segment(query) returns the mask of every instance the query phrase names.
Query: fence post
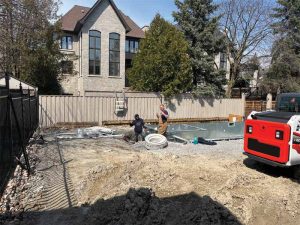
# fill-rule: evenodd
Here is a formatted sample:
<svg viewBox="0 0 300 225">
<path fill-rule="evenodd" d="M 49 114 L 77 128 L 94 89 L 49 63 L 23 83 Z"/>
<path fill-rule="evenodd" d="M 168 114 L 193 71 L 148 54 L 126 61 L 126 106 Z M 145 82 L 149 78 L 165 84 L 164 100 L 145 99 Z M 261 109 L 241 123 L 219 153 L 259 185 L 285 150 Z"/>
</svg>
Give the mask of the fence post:
<svg viewBox="0 0 300 225">
<path fill-rule="evenodd" d="M 29 105 L 28 104 L 29 108 L 29 111 L 28 109 L 29 115 L 29 122 L 30 126 L 29 127 L 30 131 L 32 130 L 31 117 L 31 105 L 30 94 L 30 90 L 28 86 L 28 95 L 29 101 L 28 99 Z M 30 133 L 29 136 L 33 135 Z"/>
<path fill-rule="evenodd" d="M 27 168 L 27 171 L 29 175 L 30 173 L 30 166 L 28 156 L 24 145 L 24 141 L 22 137 L 20 125 L 18 120 L 17 115 L 15 108 L 13 104 L 13 102 L 12 98 L 10 98 L 10 102 L 9 100 L 12 110 L 15 120 L 17 129 L 17 134 L 18 132 L 19 139 L 21 143 L 21 147 L 24 157 Z"/>
<path fill-rule="evenodd" d="M 266 101 L 267 101 L 266 106 L 266 110 L 272 110 L 272 95 L 270 92 L 267 96 Z"/>
<path fill-rule="evenodd" d="M 12 166 L 13 152 L 13 145 L 12 128 L 11 111 L 11 107 L 10 103 L 11 97 L 10 88 L 10 84 L 9 82 L 10 78 L 7 72 L 5 74 L 5 83 L 7 91 L 7 122 L 8 128 L 7 126 L 8 132 L 9 147 L 10 153 L 10 157 L 11 159 L 9 163 L 10 163 L 10 167 Z"/>
<path fill-rule="evenodd" d="M 22 83 L 20 82 L 19 88 L 20 86 L 21 99 L 22 115 L 22 128 L 23 126 L 22 132 L 23 130 L 22 136 L 24 142 L 25 136 L 25 128 L 24 113 L 24 109 L 23 96 L 23 92 Z"/>
<path fill-rule="evenodd" d="M 244 115 L 247 113 L 245 113 L 246 109 L 245 111 L 246 105 L 246 97 L 245 93 L 242 93 L 241 97 L 242 99 L 243 105 L 242 103 L 243 107 L 242 116 L 244 117 L 248 115 Z"/>
<path fill-rule="evenodd" d="M 36 113 L 37 117 L 35 122 L 37 123 L 35 125 L 37 129 L 39 126 L 39 116 L 40 118 L 39 111 L 39 98 L 38 93 L 36 88 L 35 90 L 36 104 Z"/>
</svg>

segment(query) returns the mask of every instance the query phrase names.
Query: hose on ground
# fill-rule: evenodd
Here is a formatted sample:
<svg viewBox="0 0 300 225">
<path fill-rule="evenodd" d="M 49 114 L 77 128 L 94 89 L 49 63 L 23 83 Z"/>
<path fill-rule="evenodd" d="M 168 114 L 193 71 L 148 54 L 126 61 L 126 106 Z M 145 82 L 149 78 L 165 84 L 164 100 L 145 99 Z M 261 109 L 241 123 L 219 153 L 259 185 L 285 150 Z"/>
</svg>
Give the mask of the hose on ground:
<svg viewBox="0 0 300 225">
<path fill-rule="evenodd" d="M 150 134 L 144 138 L 146 143 L 145 145 L 148 150 L 156 150 L 161 149 L 167 146 L 168 144 L 166 137 L 162 135 L 158 134 Z"/>
</svg>

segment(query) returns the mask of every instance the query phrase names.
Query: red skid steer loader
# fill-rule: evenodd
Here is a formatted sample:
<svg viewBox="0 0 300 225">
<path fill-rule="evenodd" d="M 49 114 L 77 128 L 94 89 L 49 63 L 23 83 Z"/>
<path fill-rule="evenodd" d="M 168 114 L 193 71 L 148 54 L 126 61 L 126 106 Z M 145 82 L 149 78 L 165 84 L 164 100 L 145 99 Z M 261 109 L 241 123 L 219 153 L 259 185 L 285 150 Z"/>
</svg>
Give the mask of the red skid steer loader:
<svg viewBox="0 0 300 225">
<path fill-rule="evenodd" d="M 245 122 L 244 143 L 244 154 L 250 158 L 260 162 L 274 166 L 287 167 L 295 166 L 296 177 L 299 177 L 300 171 L 300 93 L 286 93 L 278 96 L 276 104 L 276 110 L 272 111 L 258 112 L 252 111 Z"/>
</svg>

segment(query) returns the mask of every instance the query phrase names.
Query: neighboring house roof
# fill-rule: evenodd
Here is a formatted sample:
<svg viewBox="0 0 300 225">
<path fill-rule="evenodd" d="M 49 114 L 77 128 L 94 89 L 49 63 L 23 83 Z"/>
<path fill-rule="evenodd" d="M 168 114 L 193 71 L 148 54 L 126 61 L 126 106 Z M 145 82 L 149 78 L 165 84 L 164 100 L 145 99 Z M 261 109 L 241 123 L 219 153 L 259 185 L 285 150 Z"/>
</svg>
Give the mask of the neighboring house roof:
<svg viewBox="0 0 300 225">
<path fill-rule="evenodd" d="M 62 30 L 66 31 L 67 32 L 73 32 L 77 33 L 80 29 L 88 17 L 103 0 L 98 0 L 94 5 L 92 8 L 85 7 L 76 5 L 63 16 L 61 20 L 62 26 Z M 112 0 L 109 0 L 109 1 L 119 18 L 122 23 L 126 29 L 127 34 L 126 35 L 130 37 L 142 38 L 144 37 L 144 33 L 142 29 L 133 21 L 132 21 L 130 17 L 127 16 L 118 9 Z"/>
<path fill-rule="evenodd" d="M 9 76 L 9 83 L 10 89 L 19 89 L 20 87 L 20 83 L 21 83 L 24 90 L 27 89 L 36 89 L 38 88 L 30 84 L 19 79 L 12 76 Z M 0 77 L 0 86 L 6 86 L 6 84 L 5 77 Z"/>
<path fill-rule="evenodd" d="M 127 23 L 131 30 L 132 31 L 129 31 L 126 35 L 126 36 L 131 37 L 139 38 L 143 38 L 145 37 L 145 33 L 144 32 L 130 17 L 126 15 L 121 11 L 119 10 L 126 23 Z"/>
<path fill-rule="evenodd" d="M 146 25 L 142 27 L 142 29 L 145 33 L 146 32 L 150 29 L 150 26 L 148 25 Z"/>
</svg>

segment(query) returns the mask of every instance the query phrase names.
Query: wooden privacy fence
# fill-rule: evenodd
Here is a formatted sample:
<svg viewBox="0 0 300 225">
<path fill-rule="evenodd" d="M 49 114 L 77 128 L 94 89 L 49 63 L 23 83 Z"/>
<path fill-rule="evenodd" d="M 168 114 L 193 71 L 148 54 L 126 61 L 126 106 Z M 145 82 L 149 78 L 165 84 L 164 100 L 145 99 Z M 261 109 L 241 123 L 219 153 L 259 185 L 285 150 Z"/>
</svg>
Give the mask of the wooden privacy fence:
<svg viewBox="0 0 300 225">
<path fill-rule="evenodd" d="M 252 111 L 264 111 L 266 110 L 267 102 L 268 101 L 248 101 L 247 99 L 245 109 L 245 114 L 246 118 Z M 272 101 L 272 109 L 276 109 L 275 108 L 276 101 Z"/>
<path fill-rule="evenodd" d="M 134 114 L 138 113 L 143 118 L 147 121 L 152 122 L 156 121 L 156 114 L 159 110 L 159 106 L 162 102 L 165 103 L 170 114 L 170 118 L 174 121 L 178 120 L 196 121 L 214 119 L 227 119 L 229 114 L 233 114 L 244 115 L 245 101 L 242 99 L 196 99 L 189 95 L 180 95 L 175 98 L 168 100 L 156 94 L 125 94 L 125 109 L 123 113 L 115 113 L 116 99 L 111 93 L 111 95 L 101 96 L 76 97 L 70 96 L 40 96 L 40 123 L 42 127 L 50 127 L 55 125 L 78 124 L 93 124 L 97 125 L 127 122 L 133 119 Z"/>
</svg>

